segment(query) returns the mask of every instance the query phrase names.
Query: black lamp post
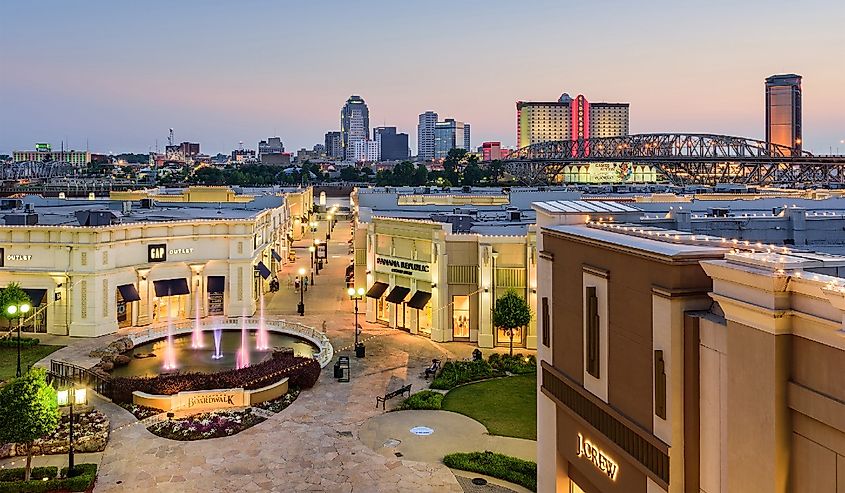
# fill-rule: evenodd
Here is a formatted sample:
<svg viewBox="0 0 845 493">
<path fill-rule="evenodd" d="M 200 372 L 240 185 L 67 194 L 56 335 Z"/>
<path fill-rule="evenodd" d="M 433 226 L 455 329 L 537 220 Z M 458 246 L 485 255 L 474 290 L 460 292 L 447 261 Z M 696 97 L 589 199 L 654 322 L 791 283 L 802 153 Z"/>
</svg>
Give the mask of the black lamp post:
<svg viewBox="0 0 845 493">
<path fill-rule="evenodd" d="M 309 245 L 309 251 L 311 255 L 311 284 L 313 287 L 314 283 L 315 258 L 316 247 L 315 245 L 311 245 L 310 247 Z"/>
<path fill-rule="evenodd" d="M 7 307 L 7 313 L 12 316 L 17 315 L 18 320 L 17 335 L 17 356 L 16 377 L 22 377 L 21 358 L 21 330 L 22 318 L 31 308 L 28 303 L 23 303 L 20 305 L 11 305 Z"/>
<path fill-rule="evenodd" d="M 350 287 L 347 291 L 350 297 L 354 302 L 354 345 L 356 357 L 360 358 L 365 357 L 365 350 L 363 344 L 359 343 L 358 314 L 359 313 L 358 306 L 358 301 L 364 298 L 365 291 L 363 287 L 357 289 Z"/>
<path fill-rule="evenodd" d="M 70 388 L 58 391 L 58 406 L 69 406 L 69 429 L 68 476 L 74 475 L 74 440 L 73 436 L 74 420 L 73 410 L 74 404 L 79 405 L 83 405 L 87 404 L 87 392 L 85 388 L 70 387 Z"/>
<path fill-rule="evenodd" d="M 300 286 L 300 301 L 298 305 L 298 309 L 297 310 L 300 316 L 304 316 L 305 311 L 304 298 L 305 269 L 300 267 L 299 272 Z"/>
</svg>

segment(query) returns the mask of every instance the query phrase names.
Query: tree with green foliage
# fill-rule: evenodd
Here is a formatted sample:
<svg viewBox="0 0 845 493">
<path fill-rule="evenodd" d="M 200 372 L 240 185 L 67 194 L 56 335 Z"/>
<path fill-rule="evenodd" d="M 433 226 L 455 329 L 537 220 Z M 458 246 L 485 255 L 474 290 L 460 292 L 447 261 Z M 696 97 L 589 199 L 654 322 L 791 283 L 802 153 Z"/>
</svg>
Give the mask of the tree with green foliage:
<svg viewBox="0 0 845 493">
<path fill-rule="evenodd" d="M 12 320 L 18 318 L 19 314 L 17 313 L 13 315 L 8 313 L 7 308 L 12 305 L 19 306 L 25 303 L 31 305 L 31 299 L 18 283 L 12 282 L 6 288 L 0 289 L 0 310 L 2 310 L 2 317 L 8 320 L 9 327 L 11 327 Z"/>
<path fill-rule="evenodd" d="M 504 295 L 497 300 L 494 308 L 492 321 L 494 326 L 505 330 L 510 339 L 510 350 L 509 354 L 513 356 L 513 341 L 515 330 L 528 325 L 531 319 L 531 311 L 525 299 L 512 290 L 508 290 Z"/>
<path fill-rule="evenodd" d="M 56 390 L 46 382 L 46 370 L 37 367 L 22 376 L 14 379 L 8 384 L 0 389 L 0 442 L 23 443 L 26 447 L 25 482 L 30 479 L 31 471 L 32 445 L 35 440 L 51 433 L 56 429 L 59 423 L 59 415 Z"/>
<path fill-rule="evenodd" d="M 420 186 L 425 185 L 428 181 L 428 176 L 429 172 L 428 169 L 424 163 L 418 163 L 418 164 L 414 173 L 413 182 L 412 184 L 415 186 Z"/>
<path fill-rule="evenodd" d="M 340 179 L 344 181 L 351 182 L 355 182 L 361 180 L 357 169 L 353 166 L 348 166 L 344 167 L 340 170 Z"/>
<path fill-rule="evenodd" d="M 504 170 L 504 166 L 501 160 L 492 160 L 487 166 L 486 172 L 491 185 L 497 185 L 502 177 Z"/>
</svg>

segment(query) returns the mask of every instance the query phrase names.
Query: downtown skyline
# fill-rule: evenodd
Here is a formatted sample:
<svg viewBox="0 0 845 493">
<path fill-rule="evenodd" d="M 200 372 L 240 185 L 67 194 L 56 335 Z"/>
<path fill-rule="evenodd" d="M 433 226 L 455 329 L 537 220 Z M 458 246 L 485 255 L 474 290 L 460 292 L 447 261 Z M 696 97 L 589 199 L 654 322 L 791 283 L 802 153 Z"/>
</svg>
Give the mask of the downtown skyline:
<svg viewBox="0 0 845 493">
<path fill-rule="evenodd" d="M 356 7 L 336 2 L 329 9 L 306 5 L 284 6 L 262 2 L 227 5 L 145 3 L 139 6 L 91 2 L 71 6 L 49 1 L 36 6 L 3 4 L 0 15 L 10 21 L 0 36 L 0 60 L 15 71 L 0 82 L 0 154 L 33 147 L 34 142 L 68 142 L 68 147 L 103 152 L 146 152 L 165 145 L 168 128 L 175 128 L 176 139 L 202 143 L 204 153 L 228 152 L 242 142 L 251 149 L 266 136 L 279 135 L 291 151 L 322 142 L 324 132 L 339 129 L 339 109 L 351 94 L 361 94 L 371 110 L 371 127 L 388 124 L 408 133 L 415 152 L 417 115 L 427 110 L 473 123 L 473 148 L 490 139 L 514 147 L 516 100 L 556 100 L 562 93 L 583 94 L 594 101 L 623 101 L 631 103 L 630 133 L 688 131 L 764 138 L 764 79 L 772 74 L 794 72 L 804 76 L 804 148 L 818 154 L 845 150 L 845 95 L 838 89 L 845 84 L 845 72 L 836 64 L 835 49 L 845 43 L 845 34 L 835 27 L 845 8 L 832 2 L 813 2 L 801 10 L 768 8 L 761 1 L 728 8 L 728 2 L 711 3 L 704 11 L 665 2 L 650 5 L 648 11 L 626 4 L 544 6 L 539 3 L 464 2 L 447 11 L 445 2 L 432 2 L 428 8 L 372 2 Z M 345 38 L 339 32 L 360 38 L 360 50 L 344 54 Z M 349 22 L 358 8 L 372 14 L 361 27 Z"/>
</svg>

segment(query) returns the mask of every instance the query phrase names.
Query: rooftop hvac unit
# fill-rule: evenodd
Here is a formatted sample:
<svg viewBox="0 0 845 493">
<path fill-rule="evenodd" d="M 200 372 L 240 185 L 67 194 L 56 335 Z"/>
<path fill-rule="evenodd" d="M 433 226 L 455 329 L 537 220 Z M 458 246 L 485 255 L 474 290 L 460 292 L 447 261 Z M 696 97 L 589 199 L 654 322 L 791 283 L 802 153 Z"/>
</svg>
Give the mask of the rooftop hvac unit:
<svg viewBox="0 0 845 493">
<path fill-rule="evenodd" d="M 125 201 L 123 202 L 122 203 L 122 208 L 121 210 L 124 215 L 131 213 L 132 207 L 132 203 L 129 201 Z"/>
<path fill-rule="evenodd" d="M 38 224 L 38 214 L 32 213 L 27 213 L 25 214 L 9 214 L 4 216 L 5 225 L 24 225 L 29 226 Z"/>
<path fill-rule="evenodd" d="M 508 217 L 510 221 L 521 221 L 521 211 L 517 210 L 509 210 L 508 213 Z"/>
<path fill-rule="evenodd" d="M 26 203 L 25 205 L 24 203 L 24 211 L 27 213 L 34 213 L 35 209 L 34 204 L 30 203 Z"/>
<path fill-rule="evenodd" d="M 141 206 L 141 208 L 148 209 L 154 208 L 153 207 L 153 200 L 149 198 L 142 198 L 140 202 Z"/>
</svg>

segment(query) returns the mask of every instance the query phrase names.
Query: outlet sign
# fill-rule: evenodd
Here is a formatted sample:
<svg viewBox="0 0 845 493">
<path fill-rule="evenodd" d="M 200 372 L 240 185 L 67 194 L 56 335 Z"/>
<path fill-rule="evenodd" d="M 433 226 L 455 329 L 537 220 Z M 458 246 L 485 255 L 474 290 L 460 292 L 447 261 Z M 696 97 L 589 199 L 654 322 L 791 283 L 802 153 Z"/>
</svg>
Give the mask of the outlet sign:
<svg viewBox="0 0 845 493">
<path fill-rule="evenodd" d="M 581 457 L 590 462 L 603 473 L 607 475 L 611 480 L 615 481 L 618 471 L 618 465 L 588 439 L 584 438 L 582 434 L 578 433 L 577 457 Z"/>
</svg>

